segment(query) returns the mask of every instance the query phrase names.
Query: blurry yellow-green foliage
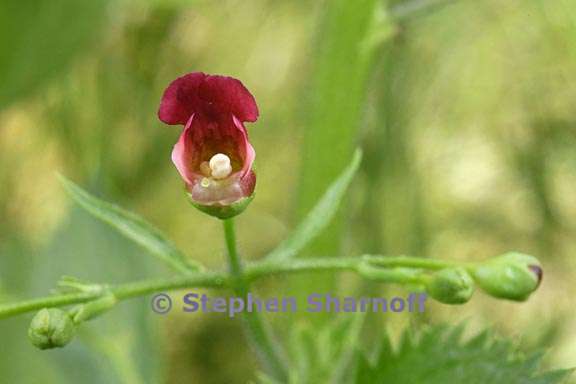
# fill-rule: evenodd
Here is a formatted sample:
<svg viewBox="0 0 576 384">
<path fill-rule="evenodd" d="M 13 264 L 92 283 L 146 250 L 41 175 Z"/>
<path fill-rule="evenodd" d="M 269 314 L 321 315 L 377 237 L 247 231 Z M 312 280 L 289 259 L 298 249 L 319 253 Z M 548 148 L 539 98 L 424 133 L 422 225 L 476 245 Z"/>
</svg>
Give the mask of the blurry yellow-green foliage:
<svg viewBox="0 0 576 384">
<path fill-rule="evenodd" d="M 536 255 L 544 262 L 545 276 L 541 290 L 526 304 L 501 303 L 478 295 L 464 308 L 432 304 L 429 317 L 453 321 L 467 318 L 476 326 L 492 325 L 550 349 L 549 364 L 575 366 L 576 325 L 574 308 L 576 261 L 576 4 L 571 0 L 456 1 L 430 8 L 394 24 L 390 35 L 368 63 L 357 57 L 330 56 L 355 33 L 324 21 L 348 22 L 355 17 L 354 7 L 336 8 L 332 1 L 202 0 L 104 0 L 84 2 L 73 0 L 0 0 L 0 294 L 26 296 L 46 292 L 62 273 L 100 281 L 127 281 L 159 272 L 140 251 L 69 205 L 54 175 L 61 172 L 97 194 L 142 214 L 163 230 L 195 258 L 213 267 L 223 264 L 220 226 L 189 207 L 169 155 L 180 130 L 160 124 L 155 115 L 164 85 L 182 73 L 199 70 L 236 76 L 256 95 L 262 118 L 248 129 L 257 152 L 257 198 L 240 220 L 240 243 L 246 258 L 257 258 L 273 247 L 321 192 L 327 175 L 335 175 L 354 146 L 360 143 L 366 154 L 361 175 L 353 187 L 341 225 L 346 234 L 343 248 L 347 255 L 367 252 L 478 260 L 513 249 Z M 129 383 L 163 374 L 171 382 L 225 382 L 233 376 L 248 378 L 253 362 L 245 357 L 226 367 L 218 362 L 246 351 L 235 322 L 175 315 L 162 323 L 161 338 L 154 338 L 145 301 L 140 301 L 85 336 L 86 343 L 46 356 L 22 343 L 25 324 L 17 319 L 2 323 L 0 333 L 17 352 L 0 351 L 0 370 L 14 382 L 69 382 L 117 382 L 117 374 Z M 337 92 L 332 105 L 318 100 L 318 87 Z M 386 6 L 399 14 L 410 10 L 404 1 L 392 1 Z M 348 81 L 363 84 L 361 89 L 329 89 Z M 13 362 L 17 353 L 33 355 L 28 362 Z M 363 99 L 358 110 L 352 104 L 357 98 Z M 330 19 L 326 13 L 347 11 Z M 69 369 L 65 379 L 57 366 Z"/>
</svg>

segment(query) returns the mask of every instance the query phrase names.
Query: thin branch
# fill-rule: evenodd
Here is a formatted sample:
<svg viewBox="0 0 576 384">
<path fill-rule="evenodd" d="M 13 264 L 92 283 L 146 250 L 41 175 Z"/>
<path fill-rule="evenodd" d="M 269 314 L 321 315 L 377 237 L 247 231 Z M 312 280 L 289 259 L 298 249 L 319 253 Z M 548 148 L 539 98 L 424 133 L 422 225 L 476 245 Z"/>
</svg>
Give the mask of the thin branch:
<svg viewBox="0 0 576 384">
<path fill-rule="evenodd" d="M 250 282 L 274 275 L 306 272 L 325 271 L 347 271 L 360 273 L 360 265 L 367 262 L 375 266 L 383 268 L 411 268 L 433 270 L 462 265 L 458 263 L 432 259 L 425 259 L 401 256 L 397 257 L 391 257 L 376 255 L 366 255 L 360 257 L 304 259 L 298 259 L 280 263 L 266 262 L 260 262 L 246 265 L 244 272 L 244 278 Z M 207 272 L 196 272 L 186 275 L 163 279 L 151 279 L 110 286 L 109 290 L 119 301 L 154 293 L 186 288 L 232 288 L 235 280 L 228 274 L 224 272 Z M 80 292 L 55 295 L 12 303 L 0 304 L 0 319 L 38 310 L 49 307 L 59 307 L 88 302 L 99 298 L 101 294 L 97 292 Z M 382 280 L 383 283 L 396 283 L 397 279 Z"/>
</svg>

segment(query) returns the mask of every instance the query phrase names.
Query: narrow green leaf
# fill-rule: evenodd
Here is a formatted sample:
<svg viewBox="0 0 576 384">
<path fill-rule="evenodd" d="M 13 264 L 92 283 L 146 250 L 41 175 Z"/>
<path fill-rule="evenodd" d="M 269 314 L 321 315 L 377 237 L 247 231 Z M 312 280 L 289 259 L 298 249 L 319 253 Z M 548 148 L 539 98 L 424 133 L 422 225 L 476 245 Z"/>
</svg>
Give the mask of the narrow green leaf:
<svg viewBox="0 0 576 384">
<path fill-rule="evenodd" d="M 88 212 L 100 220 L 108 224 L 117 230 L 129 239 L 146 249 L 152 254 L 178 271 L 186 273 L 201 269 L 200 264 L 191 261 L 180 251 L 175 246 L 172 242 L 166 239 L 160 231 L 140 217 L 115 205 L 99 199 L 91 195 L 71 181 L 60 175 L 60 180 L 66 190 L 73 199 L 77 203 Z"/>
<path fill-rule="evenodd" d="M 357 357 L 359 347 L 361 330 L 364 323 L 365 313 L 359 312 L 351 316 L 337 316 L 320 326 L 314 326 L 308 321 L 297 322 L 291 330 L 289 339 L 288 357 L 291 362 L 289 383 L 349 383 L 348 376 L 352 373 L 351 368 Z"/>
<path fill-rule="evenodd" d="M 285 260 L 295 256 L 329 224 L 335 215 L 347 188 L 351 182 L 360 164 L 362 155 L 360 150 L 356 150 L 351 162 L 344 170 L 341 174 L 329 187 L 325 193 L 315 206 L 298 226 L 289 238 L 285 240 L 274 250 L 267 257 L 269 260 L 274 261 Z"/>
<path fill-rule="evenodd" d="M 304 98 L 307 120 L 302 147 L 302 163 L 298 203 L 296 207 L 297 219 L 302 220 L 314 205 L 324 191 L 347 164 L 348 158 L 353 153 L 358 134 L 358 130 L 362 125 L 369 77 L 376 53 L 374 35 L 380 27 L 375 26 L 381 14 L 381 0 L 333 0 L 326 3 L 322 10 L 312 63 L 313 70 L 309 80 L 309 90 Z M 329 230 L 316 238 L 305 253 L 313 254 L 334 254 L 340 249 L 339 234 L 343 231 L 344 221 L 337 217 L 331 224 Z"/>
</svg>

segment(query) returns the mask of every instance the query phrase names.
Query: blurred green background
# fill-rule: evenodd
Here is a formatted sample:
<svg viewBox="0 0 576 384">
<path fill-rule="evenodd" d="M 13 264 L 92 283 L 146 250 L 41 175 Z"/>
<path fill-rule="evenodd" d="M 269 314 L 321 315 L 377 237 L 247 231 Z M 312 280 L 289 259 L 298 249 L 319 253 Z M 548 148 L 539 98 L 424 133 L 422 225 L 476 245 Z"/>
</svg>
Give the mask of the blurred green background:
<svg viewBox="0 0 576 384">
<path fill-rule="evenodd" d="M 526 304 L 508 303 L 477 294 L 469 304 L 453 307 L 432 303 L 424 319 L 405 316 L 374 316 L 370 327 L 402 330 L 407 322 L 468 322 L 471 331 L 489 326 L 529 347 L 547 348 L 547 367 L 576 366 L 576 274 L 576 4 L 571 0 L 382 1 L 162 0 L 0 0 L 0 300 L 45 295 L 62 274 L 110 284 L 168 273 L 135 246 L 72 205 L 56 180 L 58 171 L 96 194 L 141 214 L 164 231 L 194 258 L 215 269 L 224 264 L 222 236 L 218 222 L 197 212 L 187 203 L 179 177 L 169 158 L 180 129 L 161 124 L 155 115 L 163 88 L 178 75 L 196 70 L 239 77 L 257 99 L 262 118 L 247 127 L 257 154 L 257 198 L 238 220 L 240 245 L 245 258 L 256 259 L 274 247 L 303 216 L 347 162 L 355 146 L 364 148 L 365 160 L 338 220 L 306 253 L 318 255 L 356 255 L 364 252 L 475 260 L 514 250 L 536 255 L 544 263 L 545 277 L 540 289 Z M 237 321 L 214 315 L 172 313 L 166 317 L 153 316 L 144 297 L 127 303 L 84 328 L 80 339 L 61 351 L 39 352 L 25 338 L 29 315 L 0 322 L 0 383 L 243 383 L 253 377 L 256 363 L 248 351 Z M 259 284 L 261 292 L 310 292 L 310 279 L 296 277 Z M 314 289 L 367 290 L 383 294 L 382 287 L 361 285 L 357 280 L 325 277 L 314 281 Z M 282 330 L 294 322 L 310 320 L 268 316 Z"/>
</svg>

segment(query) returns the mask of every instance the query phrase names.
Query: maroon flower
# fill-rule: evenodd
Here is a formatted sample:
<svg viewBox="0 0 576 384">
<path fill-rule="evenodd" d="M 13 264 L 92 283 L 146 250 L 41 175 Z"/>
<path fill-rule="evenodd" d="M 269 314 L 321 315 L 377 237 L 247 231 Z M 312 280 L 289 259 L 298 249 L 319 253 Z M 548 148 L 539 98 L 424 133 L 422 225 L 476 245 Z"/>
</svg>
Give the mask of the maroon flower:
<svg viewBox="0 0 576 384">
<path fill-rule="evenodd" d="M 256 179 L 252 167 L 255 156 L 255 152 L 249 141 L 244 122 L 255 122 L 259 116 L 257 106 L 253 97 L 240 81 L 230 77 L 207 75 L 200 72 L 193 72 L 178 78 L 172 82 L 164 92 L 158 113 L 160 120 L 171 125 L 186 125 L 172 153 L 172 160 L 184 181 L 193 203 L 203 206 L 229 206 L 253 195 Z"/>
</svg>

